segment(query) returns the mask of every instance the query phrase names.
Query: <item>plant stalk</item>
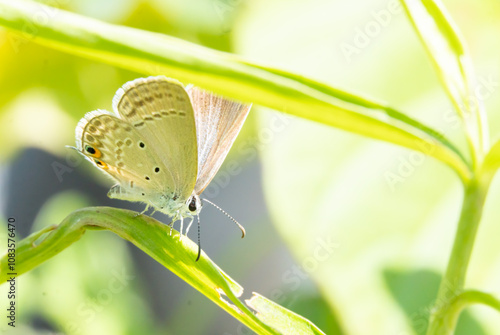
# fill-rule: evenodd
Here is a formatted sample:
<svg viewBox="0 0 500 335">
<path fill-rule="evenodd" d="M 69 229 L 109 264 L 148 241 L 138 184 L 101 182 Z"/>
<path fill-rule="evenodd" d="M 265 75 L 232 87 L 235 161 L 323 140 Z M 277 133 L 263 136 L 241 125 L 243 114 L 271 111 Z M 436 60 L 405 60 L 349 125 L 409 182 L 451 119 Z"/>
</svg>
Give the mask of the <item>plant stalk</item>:
<svg viewBox="0 0 500 335">
<path fill-rule="evenodd" d="M 453 308 L 457 305 L 453 303 L 457 296 L 463 293 L 467 270 L 482 214 L 489 183 L 483 183 L 474 177 L 465 187 L 464 197 L 458 227 L 446 272 L 439 289 L 437 299 L 435 303 L 430 317 L 427 335 L 442 335 L 453 334 L 459 314 L 463 308 Z"/>
</svg>

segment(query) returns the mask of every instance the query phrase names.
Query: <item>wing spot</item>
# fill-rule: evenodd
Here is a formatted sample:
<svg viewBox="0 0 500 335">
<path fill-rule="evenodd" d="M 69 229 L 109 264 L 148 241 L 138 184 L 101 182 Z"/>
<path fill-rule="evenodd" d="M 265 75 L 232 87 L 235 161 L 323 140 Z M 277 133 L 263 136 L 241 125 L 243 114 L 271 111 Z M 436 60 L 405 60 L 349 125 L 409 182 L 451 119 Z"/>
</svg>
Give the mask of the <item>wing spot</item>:
<svg viewBox="0 0 500 335">
<path fill-rule="evenodd" d="M 154 112 L 153 111 L 152 116 L 157 118 L 161 118 L 161 114 L 158 112 Z"/>
<path fill-rule="evenodd" d="M 94 159 L 94 161 L 96 164 L 98 166 L 104 169 L 107 169 L 108 167 L 108 165 L 102 161 L 98 160 L 99 159 Z"/>
<path fill-rule="evenodd" d="M 145 146 L 144 142 L 140 141 L 139 143 L 139 147 L 141 148 L 145 148 Z"/>
<path fill-rule="evenodd" d="M 149 96 L 144 98 L 146 102 L 147 101 L 149 103 L 150 103 L 155 100 L 154 99 L 152 96 Z"/>
<path fill-rule="evenodd" d="M 86 139 L 87 141 L 92 143 L 93 141 L 94 143 L 95 139 L 92 135 L 88 134 L 86 134 Z"/>
<path fill-rule="evenodd" d="M 126 165 L 122 162 L 118 162 L 117 165 L 119 168 L 122 168 Z"/>
<path fill-rule="evenodd" d="M 130 181 L 130 187 L 133 188 L 134 186 L 133 187 L 134 183 L 133 181 Z"/>
<path fill-rule="evenodd" d="M 97 139 L 103 139 L 104 137 L 104 135 L 102 134 L 94 133 L 93 136 Z M 97 140 L 95 141 L 98 143 L 99 143 Z"/>
<path fill-rule="evenodd" d="M 88 145 L 85 146 L 85 151 L 91 156 L 92 156 L 96 158 L 100 158 L 102 155 L 101 151 L 98 148 Z"/>
<path fill-rule="evenodd" d="M 133 131 L 131 130 L 133 129 L 129 126 L 127 126 L 123 129 L 127 132 Z"/>
<path fill-rule="evenodd" d="M 88 131 L 92 133 L 96 133 L 97 131 L 96 127 L 92 125 L 91 124 L 88 128 Z"/>
<path fill-rule="evenodd" d="M 133 142 L 132 141 L 132 140 L 128 138 L 128 139 L 125 140 L 125 144 L 128 146 L 131 146 Z"/>
<path fill-rule="evenodd" d="M 186 116 L 186 113 L 183 111 L 179 111 L 179 115 L 182 116 Z"/>
<path fill-rule="evenodd" d="M 160 169 L 159 167 L 155 167 L 155 170 L 153 170 L 157 173 L 159 173 Z"/>
<path fill-rule="evenodd" d="M 169 115 L 168 111 L 162 110 L 161 113 L 162 115 L 167 116 Z"/>
<path fill-rule="evenodd" d="M 141 121 L 136 123 L 135 122 L 134 127 L 142 127 L 144 125 L 144 121 Z"/>
<path fill-rule="evenodd" d="M 169 112 L 169 114 L 176 115 L 177 113 L 178 112 L 174 109 L 170 109 Z"/>
<path fill-rule="evenodd" d="M 137 107 L 141 107 L 145 105 L 143 104 L 145 104 L 143 100 L 139 100 L 135 102 L 135 106 Z"/>
<path fill-rule="evenodd" d="M 115 149 L 115 151 L 116 155 L 120 155 L 123 151 L 120 149 L 119 148 Z"/>
<path fill-rule="evenodd" d="M 94 120 L 93 124 L 97 127 L 99 127 L 101 125 L 101 121 L 97 120 Z"/>
<path fill-rule="evenodd" d="M 95 154 L 96 152 L 94 148 L 90 146 L 86 146 L 86 151 L 91 154 Z"/>
<path fill-rule="evenodd" d="M 124 144 L 123 141 L 119 140 L 118 139 L 115 143 L 116 146 L 119 147 L 120 147 Z"/>
<path fill-rule="evenodd" d="M 126 116 L 129 117 L 135 116 L 137 111 L 136 108 L 132 108 Z"/>
<path fill-rule="evenodd" d="M 145 176 L 146 181 L 147 180 L 151 180 L 150 179 L 148 176 Z"/>
<path fill-rule="evenodd" d="M 153 121 L 154 120 L 152 116 L 148 115 L 149 116 L 144 116 L 144 121 Z"/>
</svg>

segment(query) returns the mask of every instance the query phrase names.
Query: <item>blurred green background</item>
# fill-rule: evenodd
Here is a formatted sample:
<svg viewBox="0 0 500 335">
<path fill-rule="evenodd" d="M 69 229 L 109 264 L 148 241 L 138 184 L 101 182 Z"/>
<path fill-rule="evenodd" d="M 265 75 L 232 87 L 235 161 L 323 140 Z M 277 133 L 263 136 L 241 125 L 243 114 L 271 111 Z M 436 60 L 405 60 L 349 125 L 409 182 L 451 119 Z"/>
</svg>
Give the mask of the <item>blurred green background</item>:
<svg viewBox="0 0 500 335">
<path fill-rule="evenodd" d="M 206 207 L 202 213 L 202 241 L 205 251 L 219 266 L 245 287 L 244 299 L 254 290 L 311 320 L 328 334 L 424 334 L 430 307 L 434 301 L 442 271 L 446 265 L 457 221 L 462 193 L 458 178 L 441 163 L 409 150 L 255 106 L 222 169 L 204 194 L 240 221 L 247 228 L 247 237 L 240 241 L 237 229 L 218 211 Z M 465 148 L 460 124 L 417 37 L 397 0 L 321 0 L 297 1 L 271 0 L 107 1 L 61 0 L 44 3 L 105 21 L 171 35 L 220 50 L 238 53 L 252 60 L 301 74 L 349 91 L 384 100 L 418 120 L 441 131 L 461 148 Z M 110 110 L 113 93 L 125 82 L 144 75 L 56 52 L 0 29 L 0 177 L 3 226 L 9 216 L 17 219 L 18 239 L 49 224 L 56 224 L 75 209 L 90 205 L 107 205 L 142 210 L 143 206 L 105 198 L 111 182 L 63 146 L 74 144 L 74 129 L 79 119 L 88 111 L 99 108 Z M 245 334 L 251 333 L 212 303 L 140 251 L 108 232 L 88 232 L 84 238 L 56 257 L 18 279 L 19 328 L 12 332 L 2 320 L 0 331 L 20 334 Z M 443 1 L 460 29 L 470 49 L 478 77 L 477 94 L 487 108 L 492 139 L 500 136 L 500 39 L 500 3 L 493 1 Z M 470 266 L 466 284 L 500 296 L 500 251 L 498 244 L 500 214 L 494 209 L 500 198 L 500 184 L 493 183 Z M 500 317 L 485 307 L 471 307 L 462 315 L 456 334 L 499 334 Z M 6 285 L 0 286 L 0 301 L 6 301 Z M 0 246 L 6 241 L 5 228 L 0 231 Z M 227 166 L 237 164 L 236 173 Z"/>
</svg>

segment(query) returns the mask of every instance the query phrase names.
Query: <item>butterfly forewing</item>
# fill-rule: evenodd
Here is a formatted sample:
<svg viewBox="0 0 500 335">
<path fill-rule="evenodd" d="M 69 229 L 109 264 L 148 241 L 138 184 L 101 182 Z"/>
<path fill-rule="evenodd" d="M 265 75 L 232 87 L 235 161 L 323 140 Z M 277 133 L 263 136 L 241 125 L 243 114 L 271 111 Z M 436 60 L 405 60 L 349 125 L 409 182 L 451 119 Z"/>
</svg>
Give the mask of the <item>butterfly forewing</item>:
<svg viewBox="0 0 500 335">
<path fill-rule="evenodd" d="M 148 150 L 154 151 L 167 171 L 162 172 L 168 173 L 175 189 L 175 194 L 182 199 L 187 199 L 193 192 L 196 181 L 198 162 L 195 118 L 190 99 L 181 83 L 163 76 L 138 79 L 127 83 L 117 92 L 113 100 L 113 109 L 119 116 L 133 127 L 149 146 Z"/>
<path fill-rule="evenodd" d="M 209 92 L 196 87 L 189 87 L 187 91 L 191 99 L 195 115 L 198 146 L 198 174 L 195 189 L 196 194 L 201 194 L 213 178 L 219 169 L 228 153 L 246 118 L 250 109 L 251 105 L 231 101 Z"/>
<path fill-rule="evenodd" d="M 80 121 L 76 129 L 77 149 L 99 168 L 115 179 L 126 192 L 138 195 L 135 200 L 142 201 L 141 196 L 149 196 L 144 191 L 162 193 L 168 192 L 168 187 L 173 193 L 173 181 L 168 175 L 163 179 L 158 178 L 154 168 L 158 167 L 166 169 L 161 160 L 154 152 L 145 149 L 149 144 L 129 123 L 106 111 L 98 110 L 86 114 Z"/>
</svg>

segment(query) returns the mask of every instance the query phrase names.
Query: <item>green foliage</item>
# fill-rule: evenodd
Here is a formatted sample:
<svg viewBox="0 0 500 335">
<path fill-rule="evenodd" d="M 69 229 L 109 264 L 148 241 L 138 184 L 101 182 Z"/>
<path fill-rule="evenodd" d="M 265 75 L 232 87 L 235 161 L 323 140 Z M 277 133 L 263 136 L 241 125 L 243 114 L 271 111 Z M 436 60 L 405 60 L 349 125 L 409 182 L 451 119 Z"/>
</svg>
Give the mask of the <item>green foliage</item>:
<svg viewBox="0 0 500 335">
<path fill-rule="evenodd" d="M 94 208 L 90 207 L 82 210 L 75 211 L 57 226 L 49 226 L 33 234 L 19 242 L 16 250 L 16 267 L 18 275 L 23 274 L 59 253 L 72 244 L 80 239 L 87 230 L 109 230 L 132 243 L 205 295 L 220 307 L 259 334 L 290 334 L 294 333 L 311 334 L 324 334 L 318 328 L 307 320 L 256 294 L 249 300 L 248 305 L 259 313 L 255 314 L 237 298 L 243 293 L 243 288 L 220 269 L 203 253 L 199 261 L 195 261 L 197 254 L 197 245 L 184 236 L 181 240 L 178 232 L 159 222 L 147 216 L 139 216 L 134 212 L 102 207 Z M 6 254 L 0 261 L 0 280 L 5 283 L 9 277 L 7 273 L 8 258 Z"/>
<path fill-rule="evenodd" d="M 435 66 L 440 79 L 444 87 L 455 107 L 457 112 L 464 121 L 466 135 L 468 139 L 473 159 L 473 166 L 477 165 L 475 161 L 481 158 L 488 146 L 488 129 L 485 125 L 486 116 L 473 91 L 475 80 L 472 70 L 472 62 L 451 19 L 439 3 L 432 0 L 403 0 L 402 2 L 409 17 L 415 29 L 419 35 Z"/>
<path fill-rule="evenodd" d="M 453 22 L 439 2 L 430 0 L 407 0 L 401 1 L 413 27 L 431 58 L 441 82 L 463 123 L 463 135 L 468 141 L 468 152 L 463 152 L 443 135 L 389 105 L 338 89 L 306 77 L 251 62 L 235 55 L 214 50 L 165 35 L 110 24 L 24 0 L 12 1 L 0 0 L 0 24 L 40 44 L 75 55 L 145 74 L 166 74 L 240 100 L 271 108 L 319 123 L 309 125 L 315 146 L 304 148 L 300 135 L 304 128 L 278 135 L 277 144 L 263 149 L 265 180 L 268 186 L 266 193 L 269 199 L 283 199 L 290 196 L 300 200 L 300 206 L 286 201 L 273 211 L 276 224 L 296 255 L 320 254 L 318 250 L 326 251 L 324 271 L 312 273 L 331 308 L 338 309 L 336 301 L 355 299 L 341 290 L 331 291 L 330 279 L 356 263 L 366 261 L 365 249 L 381 254 L 385 240 L 375 240 L 376 232 L 361 233 L 344 228 L 353 238 L 344 264 L 333 268 L 334 243 L 317 238 L 332 236 L 333 226 L 324 215 L 324 209 L 344 195 L 324 185 L 342 185 L 343 180 L 332 177 L 340 158 L 349 158 L 353 150 L 336 147 L 335 155 L 325 157 L 323 146 L 335 143 L 335 134 L 318 124 L 335 127 L 421 152 L 444 163 L 458 175 L 464 187 L 464 197 L 456 236 L 446 272 L 437 290 L 437 276 L 427 273 L 400 274 L 393 272 L 385 272 L 385 280 L 390 292 L 410 319 L 413 311 L 434 301 L 433 313 L 423 319 L 429 335 L 454 333 L 462 309 L 475 302 L 500 310 L 500 302 L 494 297 L 478 290 L 465 290 L 465 279 L 489 187 L 500 164 L 500 141 L 490 148 L 485 112 L 475 98 L 473 87 L 475 80 L 469 54 Z M 167 228 L 152 219 L 144 217 L 134 218 L 133 213 L 105 208 L 91 208 L 75 212 L 58 226 L 45 227 L 18 244 L 18 273 L 29 271 L 76 241 L 88 229 L 107 229 L 130 241 L 205 295 L 220 307 L 260 334 L 289 333 L 320 334 L 320 330 L 308 321 L 257 294 L 245 306 L 238 298 L 243 289 L 204 255 L 198 264 L 194 262 L 197 247 L 186 238 L 181 240 L 176 232 L 171 237 Z M 483 331 L 474 319 L 465 314 L 460 331 Z M 412 236 L 411 221 L 405 227 L 383 226 L 386 230 L 400 229 L 398 239 L 408 239 Z M 406 284 L 423 275 L 428 283 L 419 287 L 418 279 L 415 283 L 417 294 L 400 285 L 402 275 Z M 54 13 L 52 20 L 43 23 L 33 19 L 41 8 Z M 295 168 L 299 171 L 316 171 L 299 180 L 291 179 Z M 371 194 L 367 184 L 366 197 L 386 197 L 396 202 L 397 198 L 388 194 Z M 370 290 L 384 283 L 372 283 L 364 288 L 366 294 L 378 294 L 379 290 Z M 396 220 L 397 213 L 379 209 L 381 217 Z M 313 232 L 303 228 L 310 220 L 319 228 Z M 413 324 L 409 324 L 418 335 L 424 333 L 422 326 Z M 436 199 L 441 190 L 425 193 L 427 198 Z M 261 117 L 261 124 L 269 124 L 270 116 L 264 113 Z M 416 220 L 425 220 L 426 213 L 415 213 Z M 221 290 L 236 308 L 220 296 Z M 373 230 L 380 230 L 381 225 L 374 225 Z M 347 284 L 357 279 L 346 278 Z M 361 171 L 353 172 L 358 179 Z M 2 270 L 5 265 L 5 256 L 2 260 Z M 369 209 L 377 214 L 377 208 Z M 289 122 L 294 126 L 298 120 Z"/>
<path fill-rule="evenodd" d="M 164 73 L 185 82 L 189 82 L 233 98 L 284 111 L 288 113 L 360 134 L 383 140 L 423 152 L 444 162 L 454 169 L 463 180 L 468 180 L 470 172 L 468 165 L 452 144 L 436 132 L 382 103 L 373 102 L 365 98 L 335 89 L 303 77 L 272 69 L 243 60 L 234 55 L 216 51 L 172 37 L 109 24 L 62 11 L 56 11 L 55 18 L 46 24 L 40 24 L 30 19 L 43 5 L 22 0 L 18 2 L 1 1 L 0 4 L 4 15 L 0 16 L 0 24 L 19 32 L 24 33 L 26 21 L 33 25 L 34 40 L 45 45 L 67 52 L 146 74 Z"/>
</svg>

